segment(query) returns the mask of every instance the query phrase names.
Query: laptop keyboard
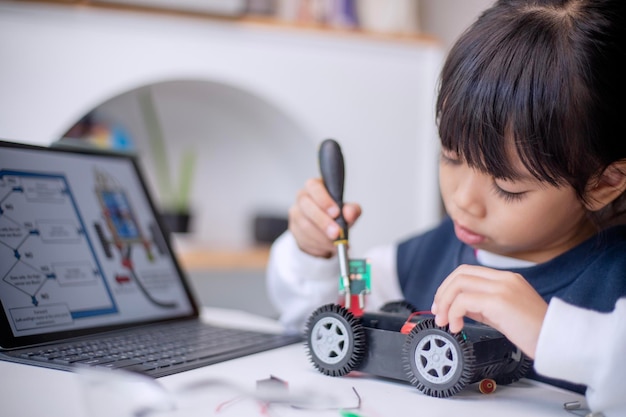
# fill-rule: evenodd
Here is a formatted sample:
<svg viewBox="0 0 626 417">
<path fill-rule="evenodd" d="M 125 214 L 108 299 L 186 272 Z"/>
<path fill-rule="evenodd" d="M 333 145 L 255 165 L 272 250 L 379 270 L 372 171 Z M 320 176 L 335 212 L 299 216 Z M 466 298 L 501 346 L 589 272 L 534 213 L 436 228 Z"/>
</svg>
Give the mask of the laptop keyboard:
<svg viewBox="0 0 626 417">
<path fill-rule="evenodd" d="M 301 340 L 300 336 L 264 333 L 239 329 L 215 327 L 196 321 L 172 325 L 154 326 L 140 330 L 128 331 L 96 339 L 90 339 L 50 346 L 27 349 L 5 353 L 35 364 L 68 367 L 77 365 L 86 366 L 94 366 L 133 371 L 156 378 L 271 349 L 295 343 Z"/>
</svg>

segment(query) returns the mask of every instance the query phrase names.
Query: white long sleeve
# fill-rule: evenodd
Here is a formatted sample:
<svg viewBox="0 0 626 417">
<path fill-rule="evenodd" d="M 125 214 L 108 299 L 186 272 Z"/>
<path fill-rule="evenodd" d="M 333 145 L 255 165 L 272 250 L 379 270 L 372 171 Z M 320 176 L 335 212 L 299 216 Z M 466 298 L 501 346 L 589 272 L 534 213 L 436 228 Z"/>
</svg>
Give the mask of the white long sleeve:
<svg viewBox="0 0 626 417">
<path fill-rule="evenodd" d="M 586 396 L 588 405 L 593 412 L 601 412 L 607 417 L 626 417 L 626 361 L 624 357 L 626 353 L 626 299 L 620 299 L 612 313 L 601 313 L 576 307 L 554 297 L 550 302 L 538 342 L 534 366 L 538 373 L 550 377 L 562 379 L 587 386 Z"/>
<path fill-rule="evenodd" d="M 326 259 L 310 256 L 299 249 L 293 236 L 288 230 L 273 243 L 267 269 L 267 286 L 268 296 L 280 315 L 279 320 L 287 332 L 298 332 L 302 331 L 310 314 L 321 305 L 337 301 L 339 297 L 338 291 L 339 275 L 339 263 L 336 257 Z M 366 309 L 370 310 L 378 308 L 385 302 L 398 300 L 403 297 L 398 284 L 396 265 L 396 246 L 389 245 L 376 248 L 367 252 L 364 257 L 371 261 L 372 293 L 367 296 Z"/>
</svg>

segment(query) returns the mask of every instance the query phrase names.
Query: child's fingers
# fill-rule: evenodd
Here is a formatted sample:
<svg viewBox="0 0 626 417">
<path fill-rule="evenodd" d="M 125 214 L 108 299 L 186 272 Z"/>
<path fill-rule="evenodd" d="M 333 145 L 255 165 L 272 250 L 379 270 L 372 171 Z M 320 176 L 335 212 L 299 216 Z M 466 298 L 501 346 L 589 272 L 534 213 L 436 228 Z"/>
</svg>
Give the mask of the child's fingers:
<svg viewBox="0 0 626 417">
<path fill-rule="evenodd" d="M 325 200 L 324 194 L 328 194 L 325 192 L 319 194 L 319 190 L 315 191 L 316 185 L 307 183 L 307 188 L 299 192 L 295 205 L 290 212 L 290 220 L 298 221 L 299 220 L 308 220 L 309 223 L 300 222 L 301 225 L 308 224 L 320 230 L 326 235 L 328 240 L 335 240 L 339 233 L 339 227 L 334 220 L 334 217 L 329 214 L 329 207 L 334 207 L 338 210 L 337 205 L 325 207 L 319 200 Z M 314 195 L 317 191 L 318 195 Z"/>
<path fill-rule="evenodd" d="M 336 218 L 339 214 L 339 210 L 338 206 L 328 192 L 320 178 L 314 178 L 307 180 L 304 191 L 309 195 L 314 203 L 331 218 Z"/>
<path fill-rule="evenodd" d="M 360 205 L 355 203 L 345 203 L 343 209 L 343 213 L 344 217 L 348 224 L 348 225 L 352 226 L 359 217 L 360 217 L 362 210 Z"/>
<path fill-rule="evenodd" d="M 482 293 L 492 295 L 498 291 L 498 285 L 496 281 L 490 278 L 486 278 L 482 275 L 471 274 L 476 271 L 471 268 L 458 268 L 446 278 L 436 292 L 431 310 L 436 316 L 437 325 L 443 325 L 447 324 L 449 320 L 448 316 L 450 307 L 455 300 L 460 294 L 469 293 Z"/>
<path fill-rule="evenodd" d="M 464 273 L 464 271 L 471 271 L 470 266 L 468 265 L 461 265 L 448 275 L 440 285 L 435 295 L 434 300 L 433 306 L 431 308 L 432 312 L 435 313 L 442 307 L 439 304 L 439 299 L 447 292 L 448 288 L 455 280 L 458 276 Z"/>
<path fill-rule="evenodd" d="M 442 326 L 448 324 L 451 332 L 459 332 L 464 324 L 463 318 L 468 317 L 486 324 L 500 331 L 532 358 L 547 305 L 541 297 L 520 274 L 477 266 L 465 266 L 458 268 L 446 278 L 437 291 L 432 308 L 437 325 Z"/>
<path fill-rule="evenodd" d="M 294 236 L 299 248 L 306 253 L 315 256 L 327 258 L 333 255 L 334 251 L 334 246 L 331 241 L 322 230 L 321 230 L 307 218 L 303 216 L 297 216 L 289 221 L 289 229 Z"/>
<path fill-rule="evenodd" d="M 340 228 L 336 221 L 339 212 L 339 208 L 327 191 L 320 177 L 307 180 L 303 189 L 299 191 L 294 204 L 289 210 L 289 229 L 293 234 L 300 249 L 312 256 L 329 257 L 334 254 L 335 248 L 332 242 L 339 237 Z M 349 225 L 353 224 L 361 214 L 361 207 L 354 203 L 345 203 L 344 208 L 344 216 Z"/>
<path fill-rule="evenodd" d="M 309 254 L 315 256 L 329 257 L 333 254 L 334 248 L 332 242 L 339 234 L 339 228 L 332 218 L 317 205 L 306 190 L 301 190 L 298 195 L 295 203 L 289 210 L 289 229 L 294 236 L 300 249 Z"/>
<path fill-rule="evenodd" d="M 464 317 L 468 317 L 486 324 L 490 324 L 489 317 L 489 307 L 493 298 L 490 294 L 476 292 L 472 293 L 464 292 L 455 297 L 447 312 L 450 331 L 454 333 L 461 331 L 464 325 Z"/>
</svg>

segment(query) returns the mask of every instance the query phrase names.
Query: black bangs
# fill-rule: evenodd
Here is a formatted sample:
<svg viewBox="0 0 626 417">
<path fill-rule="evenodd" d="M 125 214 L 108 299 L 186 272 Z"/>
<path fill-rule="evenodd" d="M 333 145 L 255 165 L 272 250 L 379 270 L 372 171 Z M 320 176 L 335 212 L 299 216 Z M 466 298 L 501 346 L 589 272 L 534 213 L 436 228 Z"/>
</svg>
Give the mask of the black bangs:
<svg viewBox="0 0 626 417">
<path fill-rule="evenodd" d="M 589 108 L 589 97 L 581 76 L 581 63 L 575 60 L 568 31 L 563 31 L 563 24 L 539 11 L 531 11 L 510 17 L 501 8 L 498 12 L 488 11 L 459 40 L 451 50 L 441 73 L 440 88 L 436 111 L 440 138 L 443 148 L 451 150 L 471 166 L 497 178 L 514 179 L 519 177 L 511 163 L 510 151 L 515 150 L 527 170 L 538 180 L 555 186 L 571 184 L 582 193 L 585 184 L 574 184 L 580 181 L 581 168 L 589 170 L 589 177 L 598 167 L 598 162 L 590 163 L 587 148 L 593 146 L 586 137 L 588 115 L 582 109 Z M 488 13 L 499 14 L 490 17 Z"/>
</svg>

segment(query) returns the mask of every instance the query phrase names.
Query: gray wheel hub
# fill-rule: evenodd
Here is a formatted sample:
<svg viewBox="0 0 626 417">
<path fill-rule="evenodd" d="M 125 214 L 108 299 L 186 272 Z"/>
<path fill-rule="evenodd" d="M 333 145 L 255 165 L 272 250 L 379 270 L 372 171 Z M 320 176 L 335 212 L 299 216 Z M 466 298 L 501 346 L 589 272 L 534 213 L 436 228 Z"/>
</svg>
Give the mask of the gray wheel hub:
<svg viewBox="0 0 626 417">
<path fill-rule="evenodd" d="M 316 356 L 327 364 L 336 364 L 347 356 L 349 344 L 349 334 L 345 324 L 335 318 L 327 317 L 319 320 L 314 326 L 312 330 L 310 339 L 311 343 L 311 348 Z"/>
<path fill-rule="evenodd" d="M 421 339 L 416 347 L 414 359 L 417 370 L 424 379 L 432 383 L 439 384 L 444 384 L 450 381 L 454 376 L 460 365 L 459 360 L 459 355 L 455 345 L 448 339 L 443 336 L 434 334 L 430 334 Z"/>
</svg>

